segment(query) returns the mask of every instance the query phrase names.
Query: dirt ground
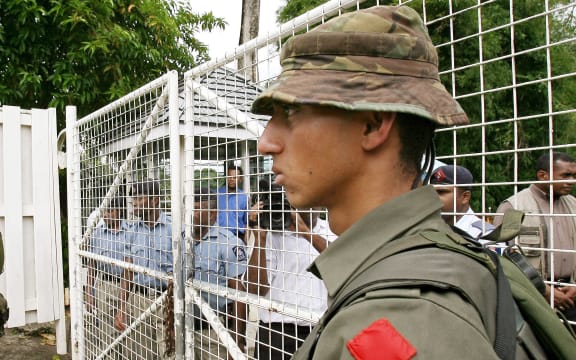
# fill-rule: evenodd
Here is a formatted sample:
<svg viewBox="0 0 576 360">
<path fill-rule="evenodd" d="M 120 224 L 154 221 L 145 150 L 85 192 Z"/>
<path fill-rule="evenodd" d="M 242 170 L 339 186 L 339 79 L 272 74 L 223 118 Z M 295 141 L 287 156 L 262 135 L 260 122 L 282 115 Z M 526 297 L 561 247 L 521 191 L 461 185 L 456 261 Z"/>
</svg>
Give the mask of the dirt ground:
<svg viewBox="0 0 576 360">
<path fill-rule="evenodd" d="M 15 328 L 5 329 L 5 335 L 0 338 L 0 360 L 71 360 L 71 356 L 69 352 L 65 355 L 58 355 L 56 349 L 56 340 L 54 323 L 45 323 L 43 324 L 34 324 L 19 328 Z M 66 345 L 70 346 L 69 340 Z M 68 339 L 70 334 L 67 333 Z"/>
</svg>

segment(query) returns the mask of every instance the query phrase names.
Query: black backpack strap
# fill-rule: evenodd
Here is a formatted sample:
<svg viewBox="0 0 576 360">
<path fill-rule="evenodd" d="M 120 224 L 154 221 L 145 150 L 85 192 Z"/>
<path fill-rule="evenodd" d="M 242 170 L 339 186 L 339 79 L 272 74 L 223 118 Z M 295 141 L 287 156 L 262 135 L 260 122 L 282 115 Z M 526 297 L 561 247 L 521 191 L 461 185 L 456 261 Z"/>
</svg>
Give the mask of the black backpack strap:
<svg viewBox="0 0 576 360">
<path fill-rule="evenodd" d="M 491 250 L 485 249 L 485 251 L 496 265 L 497 271 L 496 278 L 498 291 L 497 289 L 496 336 L 494 346 L 495 351 L 500 359 L 515 359 L 516 343 L 516 324 L 514 302 L 512 291 L 509 283 L 504 273 L 497 254 Z"/>
<path fill-rule="evenodd" d="M 541 276 L 538 272 L 526 259 L 520 246 L 509 246 L 504 250 L 503 255 L 518 267 L 531 282 L 542 295 L 545 295 L 546 291 L 546 286 Z"/>
</svg>

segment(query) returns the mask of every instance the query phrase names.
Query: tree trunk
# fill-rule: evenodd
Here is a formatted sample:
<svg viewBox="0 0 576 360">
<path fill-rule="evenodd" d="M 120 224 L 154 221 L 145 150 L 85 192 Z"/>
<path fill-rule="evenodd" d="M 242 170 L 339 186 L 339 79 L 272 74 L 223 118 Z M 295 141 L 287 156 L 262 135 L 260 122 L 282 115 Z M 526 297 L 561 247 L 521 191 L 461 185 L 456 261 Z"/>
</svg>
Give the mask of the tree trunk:
<svg viewBox="0 0 576 360">
<path fill-rule="evenodd" d="M 239 43 L 241 45 L 250 40 L 257 37 L 259 29 L 260 0 L 242 0 L 242 13 Z M 244 73 L 246 78 L 254 82 L 258 82 L 257 55 L 256 50 L 252 50 L 245 53 L 243 57 L 238 58 L 238 68 L 241 73 Z"/>
</svg>

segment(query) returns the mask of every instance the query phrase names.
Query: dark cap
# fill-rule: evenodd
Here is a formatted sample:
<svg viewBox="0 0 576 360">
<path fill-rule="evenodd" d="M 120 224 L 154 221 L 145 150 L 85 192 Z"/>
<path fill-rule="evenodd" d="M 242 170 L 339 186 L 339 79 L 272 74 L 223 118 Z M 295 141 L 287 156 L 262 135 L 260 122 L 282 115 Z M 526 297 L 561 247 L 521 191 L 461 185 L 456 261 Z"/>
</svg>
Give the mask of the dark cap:
<svg viewBox="0 0 576 360">
<path fill-rule="evenodd" d="M 469 123 L 467 116 L 461 107 L 440 82 L 437 53 L 421 17 L 416 11 L 406 6 L 375 6 L 336 17 L 306 33 L 292 37 L 282 48 L 280 59 L 282 70 L 276 82 L 256 98 L 252 106 L 252 113 L 271 115 L 274 101 L 289 104 L 330 106 L 353 111 L 385 111 L 413 114 L 427 119 L 439 125 L 457 125 Z"/>
<path fill-rule="evenodd" d="M 109 205 L 108 207 L 111 209 L 121 209 L 125 207 L 125 201 L 123 197 L 115 197 L 110 200 Z"/>
<path fill-rule="evenodd" d="M 207 202 L 216 201 L 216 195 L 210 188 L 206 187 L 195 187 L 194 198 L 194 202 L 202 202 L 209 201 Z"/>
<path fill-rule="evenodd" d="M 160 186 L 159 182 L 155 181 L 145 181 L 145 182 L 133 184 L 132 191 L 133 196 L 144 195 L 160 195 Z"/>
<path fill-rule="evenodd" d="M 461 187 L 465 188 L 470 189 L 473 182 L 473 177 L 470 171 L 464 167 L 460 166 L 449 165 L 445 165 L 438 168 L 434 171 L 430 180 L 430 184 L 443 185 L 466 185 Z"/>
</svg>

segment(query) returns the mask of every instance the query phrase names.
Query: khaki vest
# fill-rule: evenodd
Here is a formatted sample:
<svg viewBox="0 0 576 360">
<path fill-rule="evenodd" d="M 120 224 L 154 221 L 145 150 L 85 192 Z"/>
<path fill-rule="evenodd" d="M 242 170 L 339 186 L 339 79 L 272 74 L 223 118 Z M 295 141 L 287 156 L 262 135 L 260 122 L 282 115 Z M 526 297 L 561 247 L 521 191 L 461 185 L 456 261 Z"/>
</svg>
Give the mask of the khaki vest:
<svg viewBox="0 0 576 360">
<path fill-rule="evenodd" d="M 544 217 L 540 216 L 530 216 L 530 214 L 542 214 L 543 210 L 539 207 L 529 187 L 521 191 L 505 200 L 517 209 L 522 210 L 526 215 L 523 221 L 523 229 L 521 233 L 518 237 L 518 243 L 522 248 L 526 257 L 531 264 L 547 279 L 549 278 L 547 260 L 542 254 L 542 250 L 534 250 L 530 248 L 548 248 L 548 239 L 547 226 Z M 576 214 L 576 198 L 569 196 L 561 196 L 558 200 L 568 209 L 570 214 Z M 573 217 L 573 233 L 572 231 L 573 242 L 576 246 L 576 217 Z M 575 278 L 576 268 L 570 279 L 571 283 Z"/>
</svg>

